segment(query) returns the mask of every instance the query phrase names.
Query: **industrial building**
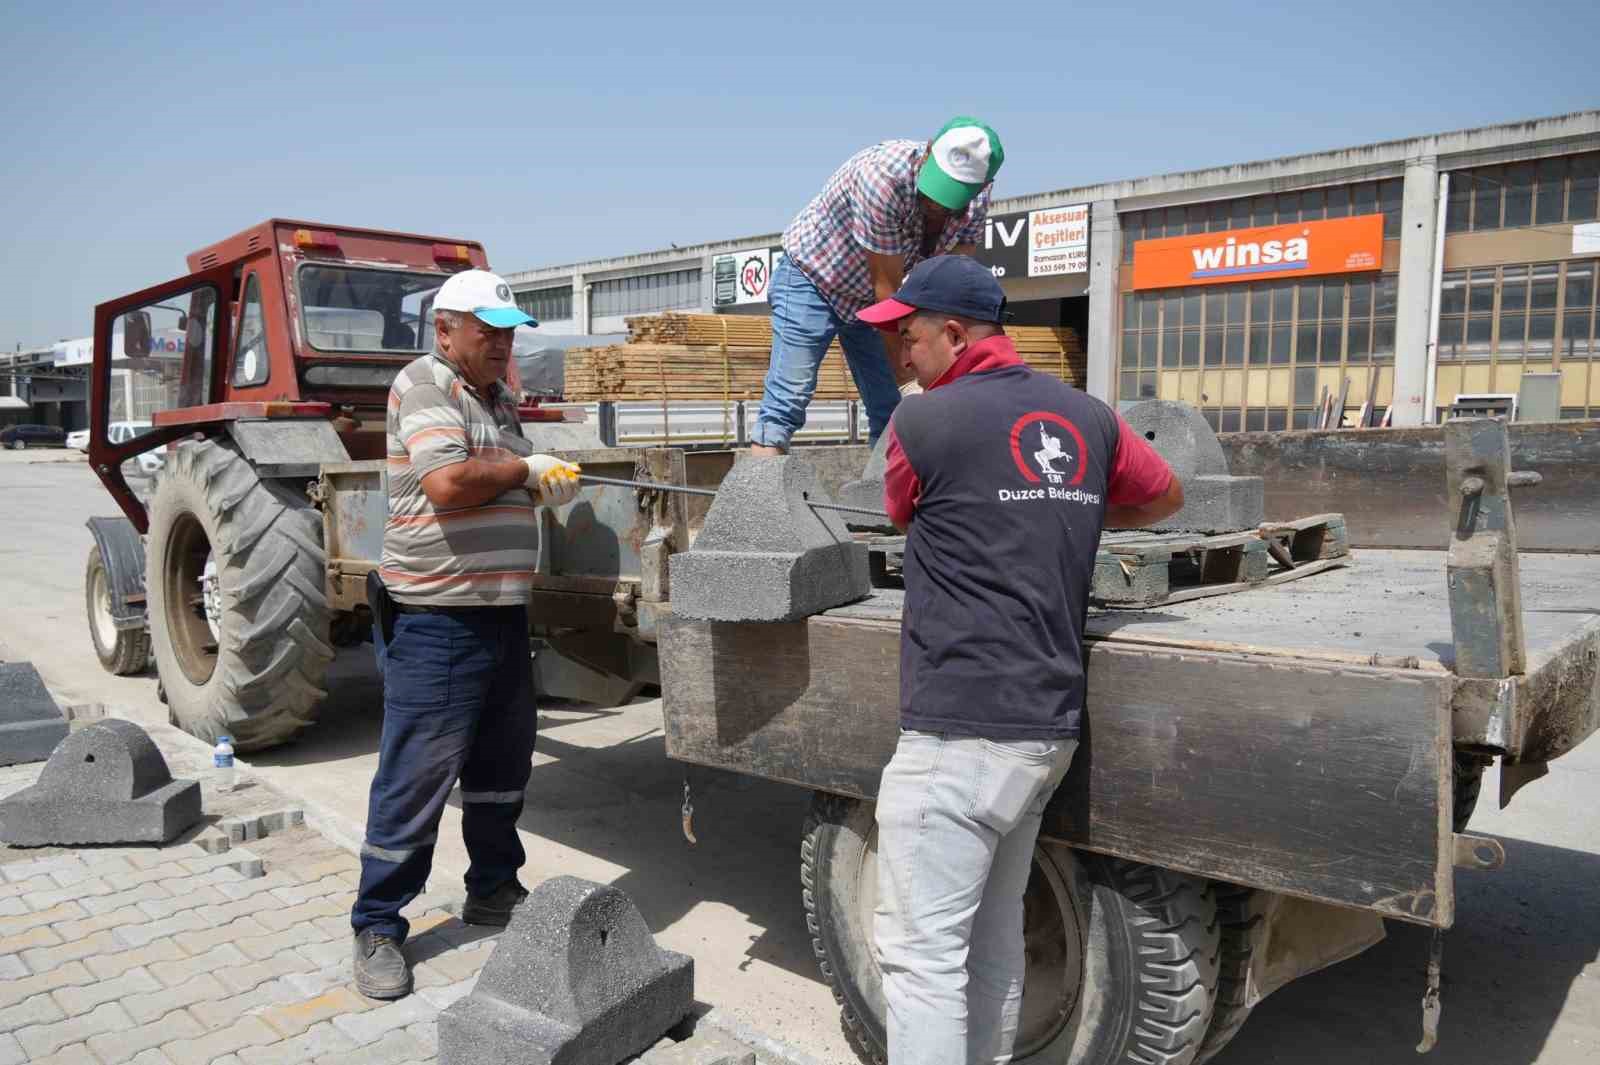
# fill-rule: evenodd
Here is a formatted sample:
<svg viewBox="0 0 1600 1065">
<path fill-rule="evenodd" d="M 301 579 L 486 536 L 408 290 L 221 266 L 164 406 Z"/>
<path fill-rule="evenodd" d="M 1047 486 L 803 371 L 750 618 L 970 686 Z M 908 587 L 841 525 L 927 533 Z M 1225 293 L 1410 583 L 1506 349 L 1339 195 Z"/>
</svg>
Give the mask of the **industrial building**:
<svg viewBox="0 0 1600 1065">
<path fill-rule="evenodd" d="M 1372 397 L 1375 418 L 1387 410 L 1395 426 L 1436 421 L 1460 395 L 1517 396 L 1531 374 L 1549 387 L 1548 415 L 1569 418 L 1600 416 L 1600 370 L 1596 370 L 1596 279 L 1600 252 L 1600 109 L 1592 111 L 1295 156 L 996 199 L 979 255 L 1000 277 L 1017 323 L 1073 326 L 1084 336 L 1085 362 L 1067 372 L 1089 391 L 1114 403 L 1153 397 L 1190 401 L 1221 431 L 1280 429 L 1313 425 L 1324 396 L 1344 395 L 1347 420 Z M 620 333 L 625 316 L 673 310 L 765 314 L 765 287 L 781 245 L 781 233 L 509 273 L 519 303 L 551 333 Z"/>
</svg>

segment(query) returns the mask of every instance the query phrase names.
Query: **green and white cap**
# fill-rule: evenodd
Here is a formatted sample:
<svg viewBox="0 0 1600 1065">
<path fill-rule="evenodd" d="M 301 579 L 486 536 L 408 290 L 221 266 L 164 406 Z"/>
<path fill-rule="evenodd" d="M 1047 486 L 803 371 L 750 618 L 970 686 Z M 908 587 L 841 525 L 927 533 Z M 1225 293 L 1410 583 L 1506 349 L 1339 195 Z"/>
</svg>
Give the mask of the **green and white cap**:
<svg viewBox="0 0 1600 1065">
<path fill-rule="evenodd" d="M 917 187 L 919 192 L 952 211 L 963 210 L 986 184 L 993 180 L 1004 160 L 1004 151 L 998 136 L 989 126 L 971 117 L 958 116 L 947 123 L 933 139 L 927 159 L 918 174 Z"/>
</svg>

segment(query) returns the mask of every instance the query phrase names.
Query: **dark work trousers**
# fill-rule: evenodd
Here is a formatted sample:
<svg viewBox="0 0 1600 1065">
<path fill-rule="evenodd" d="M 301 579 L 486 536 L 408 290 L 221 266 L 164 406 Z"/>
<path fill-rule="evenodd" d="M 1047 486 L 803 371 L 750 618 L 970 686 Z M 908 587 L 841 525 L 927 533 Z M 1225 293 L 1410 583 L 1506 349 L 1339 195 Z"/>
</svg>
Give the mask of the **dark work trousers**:
<svg viewBox="0 0 1600 1065">
<path fill-rule="evenodd" d="M 526 857 L 515 827 L 522 810 L 536 734 L 536 701 L 525 607 L 490 607 L 450 613 L 402 613 L 395 616 L 392 641 L 385 646 L 381 631 L 374 634 L 386 702 L 377 771 L 371 786 L 359 892 L 350 919 L 356 933 L 369 928 L 403 942 L 410 926 L 399 912 L 423 891 L 429 875 L 440 817 L 454 785 L 460 780 L 463 834 L 470 862 L 464 882 L 472 895 L 485 896 L 516 876 Z"/>
</svg>

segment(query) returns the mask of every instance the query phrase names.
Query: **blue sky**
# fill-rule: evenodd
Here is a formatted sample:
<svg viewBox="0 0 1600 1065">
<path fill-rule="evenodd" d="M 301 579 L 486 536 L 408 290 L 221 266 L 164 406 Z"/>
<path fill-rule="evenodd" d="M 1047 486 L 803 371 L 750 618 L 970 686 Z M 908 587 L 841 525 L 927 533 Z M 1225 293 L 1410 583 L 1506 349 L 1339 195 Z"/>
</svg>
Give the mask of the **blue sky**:
<svg viewBox="0 0 1600 1065">
<path fill-rule="evenodd" d="M 1595 59 L 1600 3 L 1566 0 L 1516 7 L 1488 3 L 1154 4 L 673 4 L 521 5 L 372 3 L 46 4 L 15 0 L 6 7 L 8 39 L 0 192 L 7 246 L 0 264 L 0 346 L 44 344 L 91 331 L 94 303 L 183 273 L 184 254 L 273 215 L 481 239 L 500 271 L 779 230 L 853 150 L 887 137 L 927 137 L 952 113 L 977 114 L 998 129 L 1008 153 L 996 190 L 1002 196 L 1600 107 Z"/>
</svg>

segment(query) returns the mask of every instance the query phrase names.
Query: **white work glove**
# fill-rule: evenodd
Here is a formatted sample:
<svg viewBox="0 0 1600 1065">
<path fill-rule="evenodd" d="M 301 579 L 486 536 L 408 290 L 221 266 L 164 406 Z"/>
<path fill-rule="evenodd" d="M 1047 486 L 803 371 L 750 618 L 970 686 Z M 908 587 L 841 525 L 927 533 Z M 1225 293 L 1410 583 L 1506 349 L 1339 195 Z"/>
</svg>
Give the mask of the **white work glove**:
<svg viewBox="0 0 1600 1065">
<path fill-rule="evenodd" d="M 900 394 L 903 398 L 915 395 L 922 394 L 924 390 L 917 381 L 913 379 L 899 386 L 899 390 Z"/>
<path fill-rule="evenodd" d="M 570 502 L 575 498 L 579 489 L 579 475 L 582 469 L 577 465 L 548 455 L 536 454 L 523 459 L 527 469 L 526 486 L 535 493 L 536 502 L 549 506 L 560 506 Z"/>
</svg>

